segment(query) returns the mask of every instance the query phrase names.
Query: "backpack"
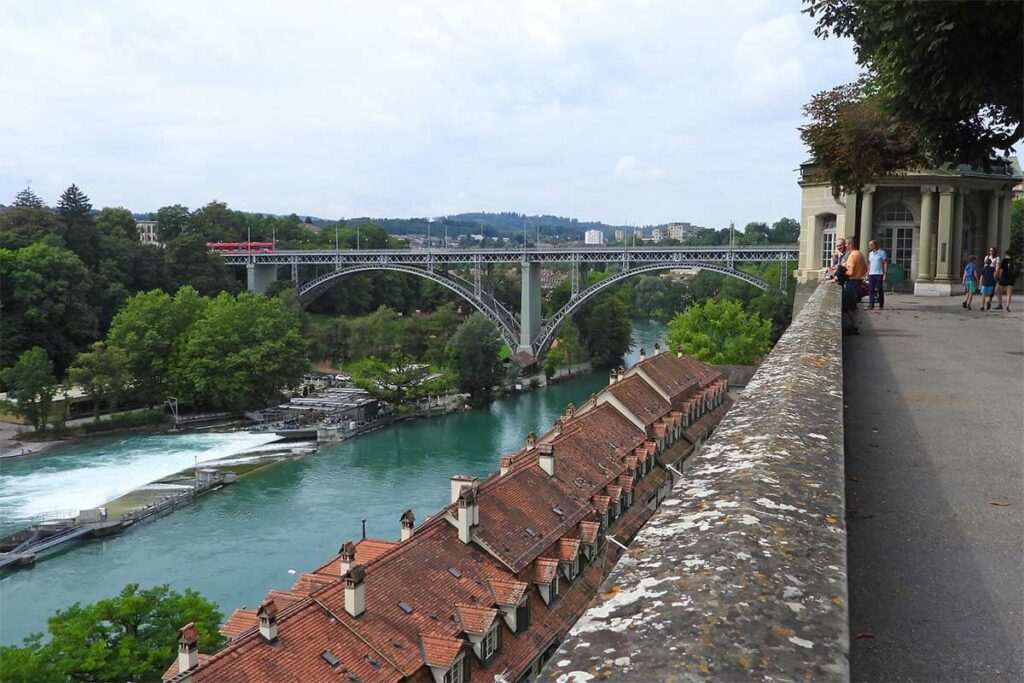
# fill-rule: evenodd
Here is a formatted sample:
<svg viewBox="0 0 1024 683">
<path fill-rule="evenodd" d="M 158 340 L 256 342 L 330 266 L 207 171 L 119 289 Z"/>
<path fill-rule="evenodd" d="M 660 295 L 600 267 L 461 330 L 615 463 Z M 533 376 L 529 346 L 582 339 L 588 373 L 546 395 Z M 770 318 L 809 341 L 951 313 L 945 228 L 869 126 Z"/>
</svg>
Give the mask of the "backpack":
<svg viewBox="0 0 1024 683">
<path fill-rule="evenodd" d="M 1012 260 L 1008 260 L 1006 267 L 1004 267 L 1001 276 L 1002 279 L 1009 281 L 1014 281 L 1017 276 L 1017 268 L 1016 263 Z"/>
</svg>

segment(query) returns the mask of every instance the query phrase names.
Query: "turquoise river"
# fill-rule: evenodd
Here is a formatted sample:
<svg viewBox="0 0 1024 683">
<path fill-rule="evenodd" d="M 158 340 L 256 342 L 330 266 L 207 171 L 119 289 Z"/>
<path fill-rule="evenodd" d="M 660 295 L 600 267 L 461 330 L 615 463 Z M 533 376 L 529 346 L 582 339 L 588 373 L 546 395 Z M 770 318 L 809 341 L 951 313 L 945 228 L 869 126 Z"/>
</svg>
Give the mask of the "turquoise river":
<svg viewBox="0 0 1024 683">
<path fill-rule="evenodd" d="M 47 616 L 78 601 L 88 603 L 114 594 L 131 581 L 146 587 L 167 583 L 177 590 L 192 588 L 218 603 L 225 616 L 239 606 L 256 607 L 269 588 L 289 589 L 297 573 L 308 571 L 330 558 L 344 541 L 359 539 L 364 518 L 368 537 L 398 538 L 400 513 L 410 507 L 421 522 L 448 501 L 451 474 L 483 476 L 495 470 L 500 456 L 521 446 L 530 430 L 546 431 L 569 402 L 581 403 L 608 380 L 603 371 L 497 402 L 486 408 L 429 420 L 401 423 L 259 472 L 156 521 L 110 539 L 80 543 L 0 579 L 0 644 L 18 644 L 28 633 L 45 630 Z M 139 435 L 88 441 L 63 447 L 42 456 L 6 463 L 0 471 L 0 531 L 23 526 L 25 519 L 49 511 L 93 506 L 135 487 L 200 462 L 258 448 L 267 436 L 238 433 Z M 664 332 L 662 324 L 634 323 L 635 346 L 626 361 L 635 362 L 640 345 L 650 350 Z"/>
</svg>

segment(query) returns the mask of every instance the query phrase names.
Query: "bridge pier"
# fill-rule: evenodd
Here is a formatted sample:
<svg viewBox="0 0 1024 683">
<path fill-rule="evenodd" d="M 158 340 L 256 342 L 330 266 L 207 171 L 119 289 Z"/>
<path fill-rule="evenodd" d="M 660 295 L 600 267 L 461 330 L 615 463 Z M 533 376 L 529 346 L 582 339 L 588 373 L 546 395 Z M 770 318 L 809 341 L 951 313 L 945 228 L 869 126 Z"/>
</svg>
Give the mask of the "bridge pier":
<svg viewBox="0 0 1024 683">
<path fill-rule="evenodd" d="M 252 292 L 259 293 L 264 293 L 277 279 L 277 265 L 266 265 L 250 262 L 246 264 L 247 276 L 247 289 Z"/>
<path fill-rule="evenodd" d="M 516 353 L 525 351 L 532 356 L 534 352 L 532 344 L 539 334 L 541 326 L 541 262 L 522 262 L 522 290 L 520 324 L 520 343 Z"/>
</svg>

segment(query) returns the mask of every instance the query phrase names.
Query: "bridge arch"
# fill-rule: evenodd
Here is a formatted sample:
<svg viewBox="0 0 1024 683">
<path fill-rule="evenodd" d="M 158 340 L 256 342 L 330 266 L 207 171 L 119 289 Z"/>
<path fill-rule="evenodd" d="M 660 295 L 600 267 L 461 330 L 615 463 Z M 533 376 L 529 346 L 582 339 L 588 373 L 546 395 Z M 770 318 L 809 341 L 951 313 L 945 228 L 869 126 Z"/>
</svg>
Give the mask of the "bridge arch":
<svg viewBox="0 0 1024 683">
<path fill-rule="evenodd" d="M 489 294 L 481 292 L 479 296 L 475 293 L 472 284 L 453 275 L 439 273 L 428 267 L 421 267 L 392 263 L 368 263 L 345 266 L 324 274 L 300 286 L 298 291 L 302 305 L 307 306 L 333 286 L 343 277 L 360 272 L 379 271 L 391 271 L 411 274 L 431 280 L 456 293 L 495 323 L 503 340 L 514 351 L 519 343 L 518 324 L 514 316 Z"/>
<path fill-rule="evenodd" d="M 544 321 L 534 345 L 535 357 L 541 358 L 553 340 L 554 336 L 561 324 L 585 302 L 605 289 L 634 276 L 650 272 L 674 269 L 687 268 L 717 272 L 730 276 L 764 290 L 770 289 L 770 285 L 754 275 L 722 265 L 693 262 L 664 262 L 636 266 L 616 273 L 585 289 L 569 300 L 559 311 Z"/>
</svg>

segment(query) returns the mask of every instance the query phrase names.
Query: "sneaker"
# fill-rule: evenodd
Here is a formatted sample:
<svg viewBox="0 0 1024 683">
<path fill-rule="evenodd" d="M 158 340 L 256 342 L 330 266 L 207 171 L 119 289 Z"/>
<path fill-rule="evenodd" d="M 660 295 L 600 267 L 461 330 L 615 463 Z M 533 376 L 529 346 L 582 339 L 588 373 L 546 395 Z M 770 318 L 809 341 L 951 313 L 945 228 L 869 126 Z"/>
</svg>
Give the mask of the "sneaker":
<svg viewBox="0 0 1024 683">
<path fill-rule="evenodd" d="M 991 302 L 990 302 L 986 304 L 986 308 L 987 310 L 991 310 Z"/>
<path fill-rule="evenodd" d="M 962 307 L 966 309 L 967 307 L 968 309 L 968 305 L 966 301 L 963 301 L 962 303 Z"/>
<path fill-rule="evenodd" d="M 996 310 L 1001 310 L 1003 309 L 1003 305 L 1002 304 L 998 304 L 996 307 Z"/>
</svg>

